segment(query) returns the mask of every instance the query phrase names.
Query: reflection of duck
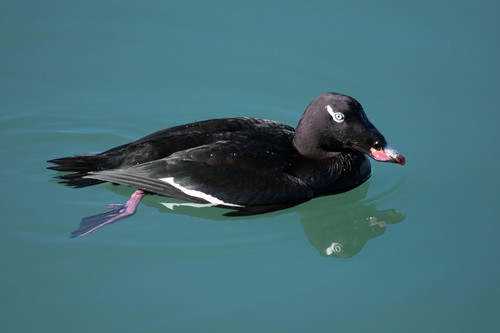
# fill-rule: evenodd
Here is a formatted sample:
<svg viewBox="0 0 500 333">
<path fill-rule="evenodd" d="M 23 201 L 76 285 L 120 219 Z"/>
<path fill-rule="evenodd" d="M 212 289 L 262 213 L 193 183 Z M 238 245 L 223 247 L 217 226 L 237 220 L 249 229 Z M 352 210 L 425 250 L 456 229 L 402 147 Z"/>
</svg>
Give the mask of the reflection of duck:
<svg viewBox="0 0 500 333">
<path fill-rule="evenodd" d="M 48 161 L 57 165 L 49 168 L 54 170 L 73 173 L 60 176 L 69 186 L 82 187 L 108 182 L 127 185 L 138 189 L 125 205 L 111 205 L 108 212 L 83 219 L 87 228 L 72 236 L 81 236 L 109 223 L 133 214 L 142 198 L 151 193 L 199 203 L 206 203 L 236 210 L 232 215 L 248 215 L 286 208 L 322 195 L 344 192 L 363 184 L 371 176 L 371 166 L 366 154 L 379 161 L 405 164 L 405 158 L 387 145 L 386 140 L 368 119 L 361 106 L 356 100 L 348 96 L 334 93 L 326 93 L 313 100 L 304 113 L 296 129 L 273 121 L 249 118 L 228 118 L 211 120 L 173 127 L 154 133 L 134 142 L 114 148 L 100 154 L 62 158 Z"/>
<path fill-rule="evenodd" d="M 325 196 L 286 210 L 277 211 L 270 214 L 276 216 L 293 212 L 298 213 L 305 234 L 310 243 L 323 256 L 335 258 L 350 258 L 359 253 L 368 240 L 382 235 L 388 225 L 402 222 L 405 216 L 392 209 L 379 210 L 374 203 L 366 203 L 366 196 L 369 185 L 369 181 L 363 185 L 349 192 L 335 196 Z M 143 202 L 147 206 L 153 207 L 164 213 L 172 213 L 190 216 L 202 219 L 217 220 L 252 220 L 258 218 L 254 216 L 226 217 L 221 209 L 199 208 L 205 206 L 204 204 L 195 204 L 173 199 L 166 203 L 164 197 L 152 196 Z M 110 190 L 120 195 L 128 195 L 129 190 L 123 187 L 109 186 Z M 79 229 L 74 233 L 84 233 L 89 227 L 83 218 Z"/>
<path fill-rule="evenodd" d="M 297 207 L 297 213 L 301 216 L 300 220 L 308 240 L 317 250 L 323 256 L 337 258 L 349 258 L 359 253 L 368 240 L 383 234 L 387 226 L 403 221 L 405 217 L 393 209 L 378 210 L 374 203 L 367 204 L 362 201 L 368 188 L 368 183 L 356 189 L 340 196 L 333 196 L 320 198 L 307 204 L 306 211 Z M 333 208 L 324 209 L 325 205 Z"/>
</svg>

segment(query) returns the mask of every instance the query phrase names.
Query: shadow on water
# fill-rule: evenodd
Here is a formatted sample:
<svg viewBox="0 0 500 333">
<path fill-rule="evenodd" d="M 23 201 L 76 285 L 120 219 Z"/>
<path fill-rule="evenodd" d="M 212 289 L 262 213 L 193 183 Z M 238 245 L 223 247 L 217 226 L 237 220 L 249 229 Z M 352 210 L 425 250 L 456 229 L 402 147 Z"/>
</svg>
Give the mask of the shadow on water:
<svg viewBox="0 0 500 333">
<path fill-rule="evenodd" d="M 404 221 L 405 216 L 392 209 L 378 209 L 375 203 L 387 196 L 391 192 L 379 194 L 376 198 L 367 197 L 369 186 L 369 181 L 360 187 L 343 194 L 320 197 L 294 207 L 262 215 L 231 217 L 222 216 L 228 209 L 203 207 L 203 205 L 187 203 L 176 199 L 157 196 L 148 196 L 142 201 L 143 205 L 149 206 L 157 209 L 161 212 L 186 215 L 202 219 L 234 221 L 253 220 L 263 216 L 270 217 L 293 213 L 297 214 L 307 238 L 313 247 L 318 251 L 321 256 L 336 258 L 351 258 L 360 252 L 367 241 L 383 234 L 388 226 Z M 103 186 L 120 195 L 128 195 L 130 188 L 108 184 Z"/>
</svg>

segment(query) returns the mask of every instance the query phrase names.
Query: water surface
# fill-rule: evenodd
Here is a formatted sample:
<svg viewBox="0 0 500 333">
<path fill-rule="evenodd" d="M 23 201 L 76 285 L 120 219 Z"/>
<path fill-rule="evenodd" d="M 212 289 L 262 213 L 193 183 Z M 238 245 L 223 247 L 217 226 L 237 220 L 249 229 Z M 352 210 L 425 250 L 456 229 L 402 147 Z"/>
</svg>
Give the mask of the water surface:
<svg viewBox="0 0 500 333">
<path fill-rule="evenodd" d="M 500 326 L 497 314 L 500 274 L 497 240 L 500 230 L 497 215 L 499 181 L 498 132 L 499 115 L 494 105 L 499 74 L 498 4 L 492 1 L 473 3 L 442 0 L 403 4 L 389 1 L 369 2 L 311 1 L 298 4 L 282 1 L 229 2 L 161 1 L 142 2 L 120 1 L 5 1 L 0 7 L 0 136 L 2 193 L 0 247 L 2 260 L 0 321 L 4 332 L 29 332 L 147 331 L 158 332 L 361 332 L 497 332 Z M 358 188 L 342 195 L 322 197 L 283 211 L 246 218 L 224 218 L 222 209 L 175 206 L 173 211 L 161 203 L 181 202 L 156 196 L 146 197 L 134 216 L 82 238 L 68 238 L 83 217 L 102 212 L 109 203 L 124 203 L 133 190 L 106 184 L 74 191 L 51 180 L 55 173 L 45 169 L 50 158 L 97 152 L 134 140 L 159 129 L 193 121 L 226 116 L 247 116 L 272 119 L 295 126 L 310 100 L 327 90 L 344 93 L 359 99 L 370 118 L 392 146 L 406 155 L 408 162 L 404 167 L 373 162 L 373 178 Z"/>
</svg>

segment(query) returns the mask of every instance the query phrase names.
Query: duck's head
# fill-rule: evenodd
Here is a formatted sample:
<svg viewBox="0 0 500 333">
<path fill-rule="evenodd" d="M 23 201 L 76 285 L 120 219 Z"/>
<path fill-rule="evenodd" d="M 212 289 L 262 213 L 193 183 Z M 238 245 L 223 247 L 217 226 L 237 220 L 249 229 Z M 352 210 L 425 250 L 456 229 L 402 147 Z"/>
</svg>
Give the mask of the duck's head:
<svg viewBox="0 0 500 333">
<path fill-rule="evenodd" d="M 397 163 L 401 165 L 405 164 L 405 157 L 388 146 L 384 137 L 368 119 L 360 103 L 353 98 L 345 95 L 334 93 L 325 93 L 313 100 L 307 108 L 296 129 L 293 141 L 293 145 L 302 156 L 314 159 L 321 159 L 336 156 L 343 152 L 356 151 L 366 154 L 378 161 Z"/>
</svg>

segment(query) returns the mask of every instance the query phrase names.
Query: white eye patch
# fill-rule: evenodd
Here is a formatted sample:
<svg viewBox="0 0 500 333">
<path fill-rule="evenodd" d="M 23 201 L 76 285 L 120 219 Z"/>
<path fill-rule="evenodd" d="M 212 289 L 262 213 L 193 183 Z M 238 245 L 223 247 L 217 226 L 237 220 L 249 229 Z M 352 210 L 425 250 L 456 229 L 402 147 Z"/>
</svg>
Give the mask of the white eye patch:
<svg viewBox="0 0 500 333">
<path fill-rule="evenodd" d="M 335 122 L 340 123 L 344 121 L 344 114 L 340 112 L 334 112 L 331 106 L 329 105 L 327 105 L 326 108 L 328 112 L 331 116 Z"/>
</svg>

